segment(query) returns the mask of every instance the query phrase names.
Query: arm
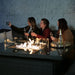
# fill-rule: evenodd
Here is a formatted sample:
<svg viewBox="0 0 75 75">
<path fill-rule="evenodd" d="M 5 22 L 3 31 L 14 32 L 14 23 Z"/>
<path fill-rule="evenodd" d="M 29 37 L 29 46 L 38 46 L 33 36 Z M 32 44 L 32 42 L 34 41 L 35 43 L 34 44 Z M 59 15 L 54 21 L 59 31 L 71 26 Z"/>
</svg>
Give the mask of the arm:
<svg viewBox="0 0 75 75">
<path fill-rule="evenodd" d="M 35 37 L 40 38 L 49 38 L 50 33 L 50 29 L 45 29 L 43 33 L 43 35 L 38 35 Z"/>
<path fill-rule="evenodd" d="M 73 41 L 74 38 L 72 33 L 69 29 L 65 31 L 64 31 L 63 35 L 62 33 L 63 41 L 70 42 L 72 45 L 73 43 L 74 39 Z M 69 33 L 69 34 L 68 35 L 68 33 Z"/>
<path fill-rule="evenodd" d="M 24 33 L 24 28 L 19 28 L 13 25 L 11 25 L 11 29 L 16 32 L 19 33 Z"/>
<path fill-rule="evenodd" d="M 24 35 L 24 28 L 19 28 L 11 24 L 11 22 L 9 22 L 8 26 L 9 24 L 9 28 L 10 26 L 12 30 L 18 33 L 23 33 Z M 28 31 L 30 27 L 28 26 L 25 27 L 26 32 L 28 32 Z"/>
<path fill-rule="evenodd" d="M 16 32 L 22 34 L 24 34 L 24 28 L 19 28 L 13 25 L 11 25 L 11 29 Z M 30 27 L 28 26 L 25 27 L 26 33 L 27 33 Z"/>
<path fill-rule="evenodd" d="M 18 33 L 19 33 L 23 32 L 24 28 L 19 28 L 11 24 L 11 22 L 8 23 L 9 27 L 11 27 L 12 30 Z"/>
<path fill-rule="evenodd" d="M 56 38 L 52 36 L 50 37 L 52 41 L 57 42 L 58 40 L 58 38 Z"/>
</svg>

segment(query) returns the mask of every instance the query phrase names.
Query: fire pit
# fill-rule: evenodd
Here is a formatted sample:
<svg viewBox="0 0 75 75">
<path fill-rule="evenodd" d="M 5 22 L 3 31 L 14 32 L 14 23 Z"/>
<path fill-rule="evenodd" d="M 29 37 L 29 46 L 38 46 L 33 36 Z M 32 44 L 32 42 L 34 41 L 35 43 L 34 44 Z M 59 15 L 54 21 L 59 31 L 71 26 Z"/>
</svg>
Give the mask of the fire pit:
<svg viewBox="0 0 75 75">
<path fill-rule="evenodd" d="M 47 43 L 42 41 L 40 42 L 39 40 L 33 41 L 35 40 L 28 39 L 30 40 L 23 43 L 19 44 L 21 45 L 16 45 L 16 48 L 19 49 L 23 49 L 25 51 L 29 51 L 31 55 L 32 54 L 34 50 L 35 51 L 43 50 L 47 45 Z"/>
</svg>

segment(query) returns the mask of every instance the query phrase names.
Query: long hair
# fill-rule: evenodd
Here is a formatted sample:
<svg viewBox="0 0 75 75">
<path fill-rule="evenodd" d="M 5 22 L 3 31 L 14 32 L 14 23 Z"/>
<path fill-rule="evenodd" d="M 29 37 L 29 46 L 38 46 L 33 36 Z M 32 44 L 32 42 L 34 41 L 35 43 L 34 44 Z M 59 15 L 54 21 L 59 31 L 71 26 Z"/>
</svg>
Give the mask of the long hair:
<svg viewBox="0 0 75 75">
<path fill-rule="evenodd" d="M 62 31 L 62 33 L 66 30 L 68 29 L 67 21 L 63 18 L 62 18 L 58 20 L 59 23 L 58 30 L 61 29 Z"/>
<path fill-rule="evenodd" d="M 45 18 L 44 18 L 40 20 L 44 22 L 43 23 L 47 26 L 44 28 L 49 28 L 49 21 Z"/>
<path fill-rule="evenodd" d="M 36 26 L 36 21 L 34 17 L 29 17 L 28 20 L 31 24 L 33 30 L 35 30 Z"/>
</svg>

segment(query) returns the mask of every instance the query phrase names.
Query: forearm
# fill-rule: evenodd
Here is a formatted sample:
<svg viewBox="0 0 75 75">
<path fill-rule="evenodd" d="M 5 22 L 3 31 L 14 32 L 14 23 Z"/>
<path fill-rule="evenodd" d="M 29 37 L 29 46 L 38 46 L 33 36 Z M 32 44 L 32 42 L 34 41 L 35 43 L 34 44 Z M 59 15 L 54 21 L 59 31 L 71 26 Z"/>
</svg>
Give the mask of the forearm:
<svg viewBox="0 0 75 75">
<path fill-rule="evenodd" d="M 40 38 L 48 38 L 46 36 L 38 35 L 35 37 Z"/>
<path fill-rule="evenodd" d="M 58 38 L 56 38 L 52 41 L 57 42 L 58 42 Z"/>
<path fill-rule="evenodd" d="M 24 33 L 24 28 L 19 28 L 13 25 L 11 27 L 12 30 L 18 33 Z"/>
</svg>

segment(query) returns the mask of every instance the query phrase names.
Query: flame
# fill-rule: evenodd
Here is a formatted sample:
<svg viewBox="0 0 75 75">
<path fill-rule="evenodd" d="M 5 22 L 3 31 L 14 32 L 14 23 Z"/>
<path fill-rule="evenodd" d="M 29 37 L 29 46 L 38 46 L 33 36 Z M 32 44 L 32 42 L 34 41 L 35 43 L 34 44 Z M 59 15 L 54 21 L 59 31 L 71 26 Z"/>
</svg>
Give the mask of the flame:
<svg viewBox="0 0 75 75">
<path fill-rule="evenodd" d="M 30 50 L 29 51 L 31 55 L 33 52 L 33 50 L 40 50 L 41 46 L 41 45 L 36 46 L 38 45 L 34 45 L 34 40 L 29 39 L 29 41 L 28 41 L 23 44 L 21 43 L 20 45 L 16 45 L 16 48 L 24 49 L 24 51 Z"/>
</svg>

